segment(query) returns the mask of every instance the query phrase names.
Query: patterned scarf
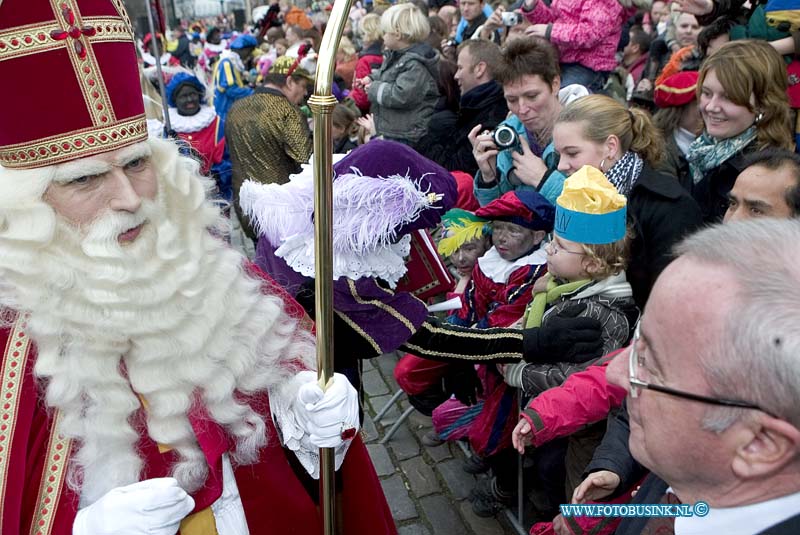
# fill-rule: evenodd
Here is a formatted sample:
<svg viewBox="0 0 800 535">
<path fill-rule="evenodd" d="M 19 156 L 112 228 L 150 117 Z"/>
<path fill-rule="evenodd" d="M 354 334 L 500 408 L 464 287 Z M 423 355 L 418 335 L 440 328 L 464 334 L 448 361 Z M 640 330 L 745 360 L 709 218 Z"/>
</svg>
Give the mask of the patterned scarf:
<svg viewBox="0 0 800 535">
<path fill-rule="evenodd" d="M 756 138 L 756 127 L 752 126 L 737 136 L 720 140 L 713 138 L 706 131 L 691 144 L 687 158 L 692 175 L 694 184 L 700 183 L 706 172 L 719 166 L 741 151 Z"/>
<path fill-rule="evenodd" d="M 619 193 L 627 197 L 638 179 L 642 170 L 644 162 L 640 156 L 632 151 L 627 151 L 605 174 L 608 179 L 616 188 Z"/>
</svg>

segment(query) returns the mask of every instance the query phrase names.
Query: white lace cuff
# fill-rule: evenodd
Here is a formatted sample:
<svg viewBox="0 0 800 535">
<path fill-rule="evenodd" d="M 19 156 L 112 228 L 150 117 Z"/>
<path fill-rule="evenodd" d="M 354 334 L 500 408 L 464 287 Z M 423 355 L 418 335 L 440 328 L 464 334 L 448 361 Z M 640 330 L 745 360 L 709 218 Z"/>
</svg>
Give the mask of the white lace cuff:
<svg viewBox="0 0 800 535">
<path fill-rule="evenodd" d="M 411 236 L 406 234 L 396 243 L 385 246 L 381 246 L 363 253 L 357 253 L 346 251 L 334 250 L 333 267 L 333 274 L 335 280 L 343 276 L 355 280 L 364 277 L 374 277 L 385 280 L 393 289 L 406 272 L 405 257 L 409 256 Z M 295 234 L 285 240 L 275 252 L 276 256 L 283 258 L 292 269 L 306 276 L 313 277 L 315 273 L 314 244 L 312 235 Z"/>
</svg>

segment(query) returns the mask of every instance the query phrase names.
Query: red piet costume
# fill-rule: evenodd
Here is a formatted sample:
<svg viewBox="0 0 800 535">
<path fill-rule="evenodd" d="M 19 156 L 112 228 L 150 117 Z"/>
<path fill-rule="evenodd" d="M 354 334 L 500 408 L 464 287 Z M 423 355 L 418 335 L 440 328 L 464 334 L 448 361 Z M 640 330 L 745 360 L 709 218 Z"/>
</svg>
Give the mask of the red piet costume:
<svg viewBox="0 0 800 535">
<path fill-rule="evenodd" d="M 112 151 L 148 139 L 131 24 L 120 0 L 5 0 L 0 3 L 0 74 L 7 79 L 25 77 L 31 84 L 5 84 L 0 87 L 0 99 L 9 104 L 0 108 L 0 165 L 7 168 L 38 168 Z M 60 413 L 46 406 L 43 384 L 34 377 L 35 341 L 28 337 L 27 317 L 14 318 L 12 311 L 0 311 L 14 326 L 0 330 L 0 529 L 0 534 L 71 535 L 80 497 L 66 483 L 71 457 L 78 448 L 58 432 Z M 251 535 L 316 535 L 322 533 L 322 520 L 311 493 L 318 483 L 309 480 L 292 453 L 282 447 L 271 418 L 267 393 L 258 393 L 249 403 L 264 418 L 268 440 L 256 463 L 234 469 L 234 475 Z M 356 436 L 337 475 L 341 494 L 337 509 L 343 533 L 396 534 L 396 530 L 378 480 L 362 442 Z M 233 440 L 196 404 L 187 414 L 210 473 L 203 486 L 193 494 L 196 512 L 205 512 L 222 494 L 223 455 L 233 450 Z M 141 432 L 137 450 L 143 461 L 142 480 L 170 475 L 175 453 L 161 448 L 146 434 L 146 425 L 132 425 Z M 296 318 L 304 318 L 302 309 L 273 281 L 251 267 L 256 276 L 264 276 L 263 292 L 283 299 L 285 311 Z M 195 530 L 182 525 L 182 534 L 216 534 L 215 528 Z M 59 90 L 55 97 L 44 89 L 57 82 Z M 313 328 L 306 316 L 303 328 Z M 144 418 L 141 407 L 135 418 Z"/>
<path fill-rule="evenodd" d="M 187 120 L 178 115 L 178 123 L 172 123 L 173 127 L 178 137 L 188 143 L 201 157 L 201 173 L 207 176 L 213 166 L 221 163 L 225 155 L 225 141 L 222 130 L 220 118 L 215 113 L 209 123 Z M 210 111 L 214 110 L 210 107 L 204 107 Z M 177 114 L 171 114 L 171 120 Z"/>
</svg>

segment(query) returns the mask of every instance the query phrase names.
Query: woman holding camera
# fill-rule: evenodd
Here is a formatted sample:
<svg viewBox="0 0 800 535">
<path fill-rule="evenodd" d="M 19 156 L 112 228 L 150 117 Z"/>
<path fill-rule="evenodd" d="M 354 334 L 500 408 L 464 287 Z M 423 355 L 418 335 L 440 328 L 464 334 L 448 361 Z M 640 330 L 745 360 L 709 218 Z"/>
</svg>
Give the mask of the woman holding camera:
<svg viewBox="0 0 800 535">
<path fill-rule="evenodd" d="M 552 144 L 552 128 L 563 104 L 588 93 L 583 87 L 575 86 L 559 91 L 560 81 L 556 50 L 551 45 L 539 39 L 526 40 L 512 40 L 504 49 L 502 59 L 494 74 L 496 80 L 502 85 L 508 107 L 513 114 L 491 133 L 478 124 L 468 135 L 479 170 L 475 178 L 475 195 L 481 205 L 485 205 L 509 191 L 520 189 L 532 189 L 537 191 L 553 204 L 561 191 L 565 177 L 558 169 L 558 156 Z"/>
<path fill-rule="evenodd" d="M 673 176 L 664 174 L 655 170 L 666 149 L 662 136 L 653 123 L 648 113 L 638 108 L 628 109 L 610 97 L 599 95 L 592 95 L 579 99 L 565 108 L 558 117 L 553 131 L 554 145 L 560 156 L 559 170 L 569 176 L 587 164 L 601 170 L 620 193 L 628 197 L 628 222 L 634 233 L 631 243 L 631 260 L 626 272 L 637 305 L 643 309 L 655 279 L 671 260 L 671 248 L 677 241 L 700 225 L 701 215 L 697 204 Z"/>
</svg>

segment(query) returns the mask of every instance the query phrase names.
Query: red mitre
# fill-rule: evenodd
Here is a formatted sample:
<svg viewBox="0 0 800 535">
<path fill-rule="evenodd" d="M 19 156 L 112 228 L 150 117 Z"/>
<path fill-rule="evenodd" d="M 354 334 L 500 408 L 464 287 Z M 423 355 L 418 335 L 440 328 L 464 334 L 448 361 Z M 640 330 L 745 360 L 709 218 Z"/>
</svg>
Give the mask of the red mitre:
<svg viewBox="0 0 800 535">
<path fill-rule="evenodd" d="M 131 22 L 120 0 L 2 0 L 0 5 L 0 94 L 0 165 L 10 168 L 37 168 L 113 150 L 148 138 Z"/>
</svg>

